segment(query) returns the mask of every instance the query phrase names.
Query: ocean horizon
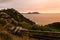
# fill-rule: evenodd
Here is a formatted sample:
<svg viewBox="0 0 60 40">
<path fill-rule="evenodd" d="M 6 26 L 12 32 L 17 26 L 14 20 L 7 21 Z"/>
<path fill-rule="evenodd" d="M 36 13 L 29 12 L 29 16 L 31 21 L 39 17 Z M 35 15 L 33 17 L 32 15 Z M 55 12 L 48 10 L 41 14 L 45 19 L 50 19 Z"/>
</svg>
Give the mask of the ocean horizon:
<svg viewBox="0 0 60 40">
<path fill-rule="evenodd" d="M 23 16 L 35 22 L 36 24 L 43 25 L 49 24 L 55 22 L 60 22 L 60 14 L 58 13 L 53 14 L 51 13 L 52 14 L 44 13 L 46 14 L 40 13 L 42 14 L 22 14 Z"/>
</svg>

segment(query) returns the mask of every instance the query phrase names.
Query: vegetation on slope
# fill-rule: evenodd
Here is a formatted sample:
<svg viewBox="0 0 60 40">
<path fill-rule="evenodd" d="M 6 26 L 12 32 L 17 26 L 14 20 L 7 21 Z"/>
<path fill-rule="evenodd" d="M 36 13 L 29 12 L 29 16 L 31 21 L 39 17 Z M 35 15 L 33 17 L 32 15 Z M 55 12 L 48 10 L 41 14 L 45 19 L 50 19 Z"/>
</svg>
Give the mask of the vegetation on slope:
<svg viewBox="0 0 60 40">
<path fill-rule="evenodd" d="M 3 12 L 5 13 L 18 22 L 20 22 L 24 21 L 30 24 L 36 24 L 30 20 L 26 18 L 21 14 L 17 11 L 15 9 L 11 8 L 11 9 L 4 10 L 4 9 L 0 11 L 0 13 Z"/>
<path fill-rule="evenodd" d="M 46 25 L 45 26 L 49 27 L 56 31 L 60 31 L 60 22 L 56 22 Z"/>
<path fill-rule="evenodd" d="M 17 11 L 15 9 L 11 8 L 11 9 L 4 10 L 6 9 L 4 9 L 0 10 L 0 24 L 3 25 L 7 25 L 5 24 L 10 23 L 14 25 L 15 26 L 20 26 L 26 28 L 26 27 L 30 27 L 30 26 L 35 24 L 36 23 L 26 18 L 21 14 Z"/>
</svg>

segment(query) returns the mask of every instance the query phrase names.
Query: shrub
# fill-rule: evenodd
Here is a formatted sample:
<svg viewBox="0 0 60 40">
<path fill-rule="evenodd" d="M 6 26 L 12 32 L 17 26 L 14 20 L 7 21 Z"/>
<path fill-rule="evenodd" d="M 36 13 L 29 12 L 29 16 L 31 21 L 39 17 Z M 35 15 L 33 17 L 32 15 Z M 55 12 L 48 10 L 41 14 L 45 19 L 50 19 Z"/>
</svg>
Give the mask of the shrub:
<svg viewBox="0 0 60 40">
<path fill-rule="evenodd" d="M 21 26 L 25 28 L 30 29 L 31 25 L 28 23 L 24 21 L 19 23 L 20 25 Z"/>
</svg>

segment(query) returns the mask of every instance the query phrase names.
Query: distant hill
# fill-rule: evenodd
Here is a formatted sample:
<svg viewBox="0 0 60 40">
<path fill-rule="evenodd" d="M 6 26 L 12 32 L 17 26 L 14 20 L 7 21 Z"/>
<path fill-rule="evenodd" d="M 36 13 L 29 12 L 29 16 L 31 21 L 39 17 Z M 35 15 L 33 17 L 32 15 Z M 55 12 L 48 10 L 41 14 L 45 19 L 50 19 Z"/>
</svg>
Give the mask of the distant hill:
<svg viewBox="0 0 60 40">
<path fill-rule="evenodd" d="M 26 14 L 41 14 L 38 12 L 29 12 Z"/>
<path fill-rule="evenodd" d="M 21 13 L 24 14 L 41 14 L 38 12 L 29 12 L 27 13 Z"/>
</svg>

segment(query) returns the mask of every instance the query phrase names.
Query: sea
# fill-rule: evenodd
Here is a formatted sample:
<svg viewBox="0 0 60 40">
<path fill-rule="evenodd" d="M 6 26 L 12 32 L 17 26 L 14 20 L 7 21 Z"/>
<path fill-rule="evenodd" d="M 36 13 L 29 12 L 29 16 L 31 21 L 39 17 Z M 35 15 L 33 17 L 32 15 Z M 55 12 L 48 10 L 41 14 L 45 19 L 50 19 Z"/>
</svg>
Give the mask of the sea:
<svg viewBox="0 0 60 40">
<path fill-rule="evenodd" d="M 50 24 L 56 22 L 60 22 L 60 13 L 42 13 L 40 14 L 22 14 L 23 16 L 31 20 L 37 24 L 40 25 L 45 25 Z"/>
</svg>

